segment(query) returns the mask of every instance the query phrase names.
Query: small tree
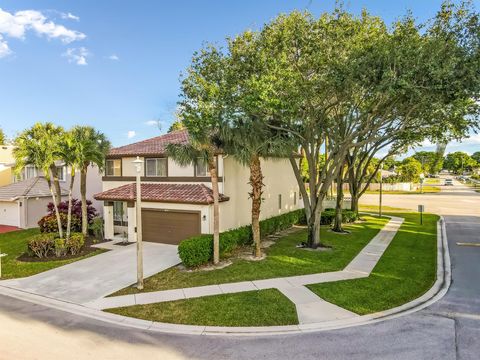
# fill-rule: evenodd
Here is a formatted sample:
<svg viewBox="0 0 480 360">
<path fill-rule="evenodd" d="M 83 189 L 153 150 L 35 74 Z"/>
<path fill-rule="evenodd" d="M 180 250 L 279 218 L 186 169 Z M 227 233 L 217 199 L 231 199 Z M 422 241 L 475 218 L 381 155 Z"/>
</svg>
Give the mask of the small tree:
<svg viewBox="0 0 480 360">
<path fill-rule="evenodd" d="M 5 135 L 1 127 L 0 130 L 0 145 L 2 145 L 6 144 L 6 142 L 7 140 Z"/>
<path fill-rule="evenodd" d="M 64 133 L 63 128 L 57 126 L 51 123 L 36 123 L 32 128 L 25 130 L 15 139 L 14 143 L 15 147 L 13 153 L 15 160 L 15 170 L 18 174 L 26 165 L 32 165 L 43 172 L 49 187 L 53 202 L 55 207 L 55 211 L 59 233 L 59 237 L 63 239 L 63 233 L 60 216 L 58 210 L 57 204 L 61 201 L 61 190 L 55 192 L 52 180 L 52 168 L 56 168 L 55 161 L 59 159 L 59 145 L 62 139 Z"/>
<path fill-rule="evenodd" d="M 418 182 L 422 171 L 422 167 L 420 162 L 412 157 L 404 159 L 401 165 L 397 169 L 400 176 L 400 181 L 405 182 Z"/>
</svg>

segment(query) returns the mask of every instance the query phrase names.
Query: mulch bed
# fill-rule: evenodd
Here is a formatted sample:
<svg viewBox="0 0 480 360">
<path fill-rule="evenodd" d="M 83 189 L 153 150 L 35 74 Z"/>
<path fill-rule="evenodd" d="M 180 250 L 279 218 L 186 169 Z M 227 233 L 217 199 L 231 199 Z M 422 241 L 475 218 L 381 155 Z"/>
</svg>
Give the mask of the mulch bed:
<svg viewBox="0 0 480 360">
<path fill-rule="evenodd" d="M 93 237 L 91 235 L 85 239 L 85 243 L 82 249 L 79 254 L 73 255 L 68 255 L 60 257 L 51 256 L 44 258 L 39 258 L 35 256 L 29 256 L 27 252 L 24 253 L 17 258 L 18 261 L 29 262 L 44 262 L 66 260 L 73 259 L 81 257 L 97 251 L 102 250 L 91 246 L 110 241 L 112 240 L 107 240 L 99 241 Z"/>
</svg>

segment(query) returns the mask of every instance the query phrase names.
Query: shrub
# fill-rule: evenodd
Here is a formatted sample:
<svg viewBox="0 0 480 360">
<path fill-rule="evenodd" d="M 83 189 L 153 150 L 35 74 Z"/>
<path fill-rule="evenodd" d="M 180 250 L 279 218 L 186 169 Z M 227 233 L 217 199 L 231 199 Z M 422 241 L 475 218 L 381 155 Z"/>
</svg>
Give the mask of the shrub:
<svg viewBox="0 0 480 360">
<path fill-rule="evenodd" d="M 323 211 L 321 217 L 321 225 L 330 225 L 334 222 L 335 216 L 335 209 L 328 208 Z M 342 222 L 345 223 L 350 223 L 356 221 L 358 217 L 356 213 L 353 211 L 344 209 L 342 212 Z"/>
<path fill-rule="evenodd" d="M 53 233 L 58 232 L 57 218 L 54 214 L 50 214 L 41 218 L 38 223 L 41 233 Z M 71 226 L 71 232 L 77 232 L 81 231 L 81 218 L 73 214 L 72 213 Z M 63 231 L 67 229 L 67 214 L 63 213 L 60 213 L 60 217 Z"/>
<path fill-rule="evenodd" d="M 94 236 L 96 239 L 103 240 L 104 238 L 104 222 L 102 217 L 98 217 L 94 219 L 93 220 L 89 228 L 91 232 Z"/>
<path fill-rule="evenodd" d="M 55 252 L 55 241 L 54 234 L 50 234 L 39 234 L 34 236 L 29 240 L 28 245 L 28 250 L 36 256 L 40 258 L 47 257 Z"/>
<path fill-rule="evenodd" d="M 195 267 L 209 262 L 213 257 L 213 236 L 209 234 L 205 234 L 183 240 L 179 245 L 178 252 L 183 264 L 187 267 Z M 305 216 L 303 208 L 298 210 L 260 221 L 260 228 L 262 236 L 268 235 L 288 228 L 295 224 L 305 223 Z M 220 256 L 224 256 L 230 253 L 239 246 L 251 244 L 253 236 L 251 226 L 245 226 L 224 232 L 220 234 Z"/>
<path fill-rule="evenodd" d="M 84 245 L 85 242 L 84 237 L 82 233 L 71 233 L 69 239 L 65 241 L 65 247 L 68 254 L 73 255 L 77 255 L 81 250 Z"/>
<path fill-rule="evenodd" d="M 67 254 L 67 250 L 64 239 L 56 238 L 54 241 L 55 252 L 55 256 L 58 257 L 64 256 Z"/>
<path fill-rule="evenodd" d="M 77 199 L 72 199 L 72 216 L 75 215 L 81 220 L 82 216 L 81 206 L 82 202 Z M 88 223 L 91 224 L 93 220 L 98 214 L 96 210 L 92 205 L 92 202 L 89 200 L 86 201 L 87 207 L 87 213 Z M 60 214 L 68 214 L 68 201 L 61 201 L 58 206 L 58 210 Z M 55 215 L 54 203 L 50 202 L 47 206 L 48 211 L 48 215 Z"/>
</svg>

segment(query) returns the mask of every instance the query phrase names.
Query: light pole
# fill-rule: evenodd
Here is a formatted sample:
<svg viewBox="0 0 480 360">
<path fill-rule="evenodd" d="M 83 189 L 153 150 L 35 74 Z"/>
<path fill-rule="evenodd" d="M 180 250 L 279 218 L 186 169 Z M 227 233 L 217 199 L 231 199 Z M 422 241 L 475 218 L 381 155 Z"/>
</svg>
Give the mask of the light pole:
<svg viewBox="0 0 480 360">
<path fill-rule="evenodd" d="M 381 163 L 380 166 L 380 180 L 379 197 L 379 215 L 381 218 L 382 214 L 382 205 L 383 187 L 383 163 Z"/>
<path fill-rule="evenodd" d="M 426 176 L 422 173 L 419 175 L 420 179 L 420 193 L 423 194 L 423 185 L 425 177 Z"/>
<path fill-rule="evenodd" d="M 143 282 L 143 254 L 142 231 L 141 204 L 141 179 L 140 179 L 142 168 L 143 161 L 137 156 L 136 160 L 132 161 L 136 169 L 136 224 L 137 246 L 137 289 L 142 290 L 144 285 Z"/>
</svg>

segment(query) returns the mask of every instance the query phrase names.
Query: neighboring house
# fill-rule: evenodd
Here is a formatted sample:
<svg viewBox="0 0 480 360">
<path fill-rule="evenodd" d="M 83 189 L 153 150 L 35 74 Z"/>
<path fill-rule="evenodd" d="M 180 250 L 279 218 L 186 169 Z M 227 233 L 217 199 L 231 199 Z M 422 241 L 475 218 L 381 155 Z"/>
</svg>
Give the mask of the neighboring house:
<svg viewBox="0 0 480 360">
<path fill-rule="evenodd" d="M 185 238 L 196 235 L 213 233 L 213 198 L 209 173 L 206 164 L 200 162 L 196 165 L 182 167 L 165 153 L 166 145 L 170 143 L 188 143 L 188 134 L 184 129 L 132 144 L 112 149 L 107 157 L 105 173 L 103 180 L 103 192 L 95 195 L 95 199 L 104 201 L 105 238 L 110 239 L 117 237 L 127 237 L 131 241 L 136 241 L 135 183 L 136 171 L 133 162 L 138 155 L 144 162 L 141 173 L 142 213 L 143 241 L 177 244 Z M 218 165 L 220 196 L 220 232 L 250 224 L 251 216 L 251 206 L 249 178 L 249 168 L 238 163 L 232 156 L 218 154 L 216 160 Z M 288 159 L 261 159 L 265 187 L 264 187 L 261 217 L 263 219 L 292 211 L 302 206 L 299 197 L 298 186 Z"/>
<path fill-rule="evenodd" d="M 52 201 L 51 194 L 47 182 L 44 177 L 38 176 L 29 179 L 13 183 L 12 184 L 0 187 L 0 224 L 14 226 L 21 228 L 28 228 L 37 227 L 37 221 L 47 213 L 47 204 Z M 63 200 L 66 200 L 67 191 L 65 184 L 61 184 Z"/>
<path fill-rule="evenodd" d="M 43 172 L 30 165 L 25 166 L 18 174 L 14 174 L 13 169 L 15 162 L 12 153 L 14 146 L 0 146 L 0 225 L 11 225 L 13 222 L 17 227 L 24 228 L 36 227 L 39 219 L 47 213 L 47 205 L 51 200 L 50 193 L 46 181 L 43 176 Z M 98 201 L 93 198 L 93 194 L 102 191 L 102 175 L 97 166 L 90 166 L 87 173 L 87 200 L 90 200 L 99 214 L 103 214 L 103 201 Z M 70 182 L 71 168 L 66 166 L 59 160 L 56 164 L 58 172 L 59 181 L 63 189 L 68 189 Z M 80 172 L 77 170 L 73 190 L 73 198 L 81 199 L 80 188 Z M 31 200 L 28 202 L 29 206 L 25 206 L 22 199 L 24 197 L 29 199 L 38 198 L 39 201 L 34 202 Z M 25 195 L 22 191 L 29 187 L 33 183 L 31 191 Z M 44 204 L 43 209 L 39 204 Z M 41 197 L 35 194 L 43 194 Z"/>
<path fill-rule="evenodd" d="M 13 180 L 13 176 L 12 167 L 14 163 L 13 153 L 12 155 L 13 146 L 5 145 L 0 145 L 0 186 L 9 185 Z"/>
</svg>

